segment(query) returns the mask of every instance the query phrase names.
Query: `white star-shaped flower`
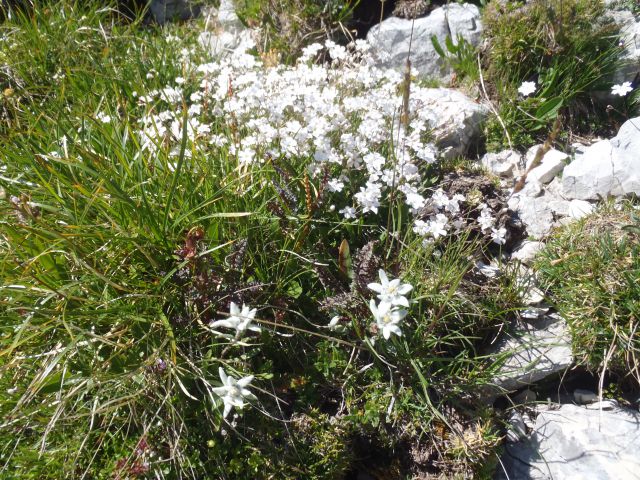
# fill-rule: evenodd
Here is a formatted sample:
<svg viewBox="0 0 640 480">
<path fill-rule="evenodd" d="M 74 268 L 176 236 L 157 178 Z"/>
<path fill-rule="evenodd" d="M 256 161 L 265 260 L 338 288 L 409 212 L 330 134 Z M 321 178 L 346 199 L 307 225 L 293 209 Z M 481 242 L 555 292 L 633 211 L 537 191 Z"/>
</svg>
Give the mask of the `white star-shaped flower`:
<svg viewBox="0 0 640 480">
<path fill-rule="evenodd" d="M 522 96 L 526 97 L 530 95 L 535 92 L 536 88 L 536 83 L 533 81 L 524 81 L 518 89 L 518 91 Z"/>
<path fill-rule="evenodd" d="M 223 400 L 224 404 L 223 419 L 227 416 L 233 407 L 243 410 L 245 399 L 255 400 L 256 398 L 246 387 L 250 384 L 254 377 L 253 375 L 248 376 L 238 379 L 227 375 L 221 366 L 218 372 L 223 386 L 212 388 L 213 392 Z"/>
<path fill-rule="evenodd" d="M 242 335 L 248 330 L 256 332 L 261 332 L 261 326 L 252 323 L 256 315 L 257 309 L 250 309 L 250 307 L 244 304 L 241 310 L 234 302 L 231 302 L 230 307 L 230 315 L 226 318 L 209 323 L 212 328 L 221 327 L 235 329 L 237 334 Z"/>
<path fill-rule="evenodd" d="M 382 302 L 386 302 L 393 306 L 398 305 L 409 307 L 409 303 L 405 295 L 413 289 L 412 285 L 408 284 L 402 284 L 400 279 L 389 280 L 385 272 L 380 268 L 379 273 L 380 283 L 373 283 L 367 284 L 368 288 L 379 294 L 378 297 Z"/>
<path fill-rule="evenodd" d="M 625 96 L 634 89 L 631 85 L 631 82 L 627 81 L 619 85 L 614 85 L 612 88 L 612 94 L 615 95 L 621 96 Z"/>
<path fill-rule="evenodd" d="M 375 320 L 378 330 L 382 332 L 382 335 L 386 341 L 390 338 L 391 332 L 398 336 L 402 335 L 399 325 L 402 320 L 407 314 L 407 310 L 393 309 L 391 304 L 383 301 L 377 307 L 373 298 L 370 301 L 370 308 Z"/>
</svg>

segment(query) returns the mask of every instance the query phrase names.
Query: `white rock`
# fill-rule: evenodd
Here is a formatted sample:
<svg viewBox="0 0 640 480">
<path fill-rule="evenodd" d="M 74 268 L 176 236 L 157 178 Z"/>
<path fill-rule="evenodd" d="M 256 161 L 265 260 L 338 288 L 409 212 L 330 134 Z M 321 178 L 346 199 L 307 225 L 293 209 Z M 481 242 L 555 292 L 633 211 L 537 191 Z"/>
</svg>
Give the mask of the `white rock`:
<svg viewBox="0 0 640 480">
<path fill-rule="evenodd" d="M 613 82 L 618 84 L 623 82 L 632 80 L 638 70 L 638 65 L 640 62 L 640 19 L 627 10 L 621 10 L 610 12 L 610 16 L 619 27 L 623 49 L 622 59 L 623 65 L 615 72 Z"/>
<path fill-rule="evenodd" d="M 595 210 L 595 206 L 587 201 L 575 199 L 569 203 L 568 215 L 573 219 L 580 219 L 590 214 Z"/>
<path fill-rule="evenodd" d="M 522 156 L 517 152 L 513 150 L 505 150 L 497 153 L 486 153 L 481 160 L 481 164 L 491 172 L 499 176 L 506 178 L 512 178 L 517 175 L 521 175 L 520 164 L 522 160 Z"/>
<path fill-rule="evenodd" d="M 539 304 L 543 301 L 545 297 L 543 292 L 539 288 L 535 287 L 532 287 L 523 292 L 522 296 L 522 300 L 525 305 L 530 306 L 535 306 Z"/>
<path fill-rule="evenodd" d="M 520 316 L 523 320 L 530 321 L 535 321 L 541 319 L 549 310 L 549 308 L 543 307 L 530 307 L 520 311 Z"/>
<path fill-rule="evenodd" d="M 610 140 L 602 140 L 586 148 L 582 154 L 578 154 L 573 161 L 563 170 L 563 192 L 568 199 L 595 200 L 600 197 L 621 196 L 632 194 L 640 195 L 640 139 L 640 116 L 626 121 L 620 129 L 616 137 Z"/>
<path fill-rule="evenodd" d="M 569 155 L 552 148 L 544 155 L 539 165 L 531 170 L 527 177 L 527 181 L 535 180 L 543 184 L 549 183 L 556 175 L 562 171 L 565 165 L 565 161 Z M 540 146 L 540 144 L 529 149 L 526 154 L 526 168 L 528 169 L 531 165 Z"/>
<path fill-rule="evenodd" d="M 198 37 L 198 41 L 202 47 L 209 51 L 214 58 L 226 54 L 234 52 L 239 53 L 245 52 L 255 45 L 252 31 L 244 26 L 236 14 L 234 5 L 231 0 L 221 0 L 213 26 L 213 30 L 201 32 Z"/>
<path fill-rule="evenodd" d="M 478 261 L 475 265 L 479 272 L 485 276 L 489 278 L 494 278 L 500 275 L 501 272 L 499 268 L 493 265 L 488 264 Z"/>
<path fill-rule="evenodd" d="M 538 329 L 531 325 L 525 324 L 519 325 L 515 331 L 501 340 L 496 347 L 494 354 L 495 358 L 503 360 L 493 383 L 499 389 L 511 391 L 536 382 L 550 375 L 561 372 L 570 367 L 573 362 L 570 333 L 564 320 L 559 320 L 547 324 L 542 328 Z"/>
<path fill-rule="evenodd" d="M 504 470 L 499 467 L 496 473 L 496 478 L 549 480 L 554 479 L 624 480 L 640 479 L 640 451 L 637 447 L 640 436 L 640 413 L 632 410 L 617 408 L 605 411 L 592 410 L 571 404 L 566 404 L 555 410 L 544 410 L 539 413 L 532 434 L 523 441 L 504 445 L 506 450 L 501 460 Z"/>
<path fill-rule="evenodd" d="M 414 94 L 412 100 L 416 102 L 422 110 L 423 116 L 428 119 L 434 136 L 436 145 L 442 150 L 446 150 L 445 157 L 450 158 L 457 156 L 464 155 L 476 139 L 481 134 L 481 126 L 488 113 L 488 108 L 474 101 L 459 91 L 445 88 L 425 88 Z"/>
<path fill-rule="evenodd" d="M 449 80 L 452 72 L 445 64 L 433 47 L 430 37 L 435 36 L 444 48 L 446 36 L 451 36 L 455 44 L 458 34 L 475 46 L 479 43 L 482 30 L 482 25 L 479 11 L 477 6 L 470 4 L 461 4 L 454 3 L 434 9 L 428 16 L 413 20 L 391 17 L 371 28 L 366 38 L 371 45 L 371 51 L 377 58 L 378 65 L 385 68 L 404 69 L 411 42 L 411 57 L 412 67 L 416 69 L 420 76 L 435 78 L 445 81 Z M 412 29 L 413 37 L 411 41 Z"/>
<path fill-rule="evenodd" d="M 543 197 L 514 196 L 508 201 L 509 208 L 517 212 L 520 218 L 525 225 L 529 236 L 534 239 L 539 239 L 544 237 L 550 232 L 554 225 L 554 217 L 553 212 L 548 203 L 548 198 Z"/>
<path fill-rule="evenodd" d="M 517 260 L 526 265 L 530 265 L 534 261 L 536 256 L 544 247 L 544 242 L 525 240 L 519 244 L 511 254 L 511 259 Z"/>
</svg>

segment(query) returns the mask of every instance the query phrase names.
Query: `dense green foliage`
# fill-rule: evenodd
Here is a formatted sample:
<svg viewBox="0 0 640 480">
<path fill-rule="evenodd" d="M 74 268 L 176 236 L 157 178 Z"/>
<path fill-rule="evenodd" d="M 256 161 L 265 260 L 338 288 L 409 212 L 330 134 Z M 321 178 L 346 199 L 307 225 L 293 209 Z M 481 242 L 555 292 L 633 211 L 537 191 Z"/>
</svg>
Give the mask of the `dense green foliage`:
<svg viewBox="0 0 640 480">
<path fill-rule="evenodd" d="M 488 86 L 498 105 L 498 110 L 510 137 L 511 145 L 520 148 L 539 142 L 547 136 L 557 115 L 563 115 L 563 131 L 585 134 L 606 130 L 610 124 L 610 119 L 605 113 L 604 105 L 594 107 L 593 92 L 609 90 L 615 69 L 620 64 L 617 27 L 605 17 L 606 7 L 600 0 L 535 0 L 525 4 L 521 2 L 494 2 L 488 5 L 483 16 L 488 44 L 484 57 Z M 509 146 L 509 139 L 498 119 L 493 119 L 487 126 L 487 142 L 489 150 Z M 518 94 L 518 87 L 525 81 L 536 82 L 536 89 L 532 96 L 525 98 Z"/>
<path fill-rule="evenodd" d="M 574 352 L 579 363 L 596 372 L 606 368 L 624 377 L 629 375 L 638 379 L 638 360 L 640 353 L 640 341 L 637 332 L 640 309 L 640 233 L 638 229 L 638 218 L 632 205 L 627 205 L 622 209 L 615 209 L 610 206 L 597 214 L 559 232 L 547 246 L 538 264 L 544 287 L 549 290 L 551 299 L 572 330 Z"/>
</svg>

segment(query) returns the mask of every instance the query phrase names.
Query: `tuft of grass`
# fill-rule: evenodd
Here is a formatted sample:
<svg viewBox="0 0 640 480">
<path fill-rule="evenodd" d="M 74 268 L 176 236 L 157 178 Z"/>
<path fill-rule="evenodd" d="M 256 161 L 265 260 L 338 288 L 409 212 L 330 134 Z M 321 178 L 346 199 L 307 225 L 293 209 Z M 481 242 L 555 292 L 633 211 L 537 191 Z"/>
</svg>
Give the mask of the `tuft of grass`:
<svg viewBox="0 0 640 480">
<path fill-rule="evenodd" d="M 623 377 L 631 377 L 640 383 L 640 338 L 637 333 L 640 316 L 640 238 L 637 230 L 625 228 L 631 221 L 635 206 L 627 202 L 621 210 L 609 205 L 576 224 L 556 232 L 540 256 L 536 266 L 539 270 L 541 285 L 559 312 L 566 320 L 572 332 L 572 341 L 576 361 L 596 373 L 607 369 Z"/>
<path fill-rule="evenodd" d="M 484 65 L 489 90 L 498 104 L 498 111 L 510 134 L 514 147 L 525 148 L 544 139 L 559 113 L 563 116 L 565 131 L 582 134 L 592 134 L 610 128 L 610 121 L 603 106 L 594 105 L 593 92 L 608 91 L 614 73 L 620 64 L 621 50 L 618 44 L 618 31 L 613 22 L 604 19 L 607 7 L 598 0 L 536 0 L 525 3 L 512 1 L 488 4 L 483 15 L 488 46 L 484 54 Z M 490 150 L 506 147 L 505 131 L 496 118 L 486 125 L 487 145 Z M 523 99 L 516 90 L 525 81 L 535 81 L 537 87 L 534 94 Z"/>
</svg>

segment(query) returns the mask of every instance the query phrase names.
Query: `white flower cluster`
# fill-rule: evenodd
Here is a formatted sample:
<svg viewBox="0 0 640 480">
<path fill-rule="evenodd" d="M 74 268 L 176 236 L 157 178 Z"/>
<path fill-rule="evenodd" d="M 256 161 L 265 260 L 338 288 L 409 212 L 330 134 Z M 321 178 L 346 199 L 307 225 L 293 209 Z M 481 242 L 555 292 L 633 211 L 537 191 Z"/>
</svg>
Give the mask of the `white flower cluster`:
<svg viewBox="0 0 640 480">
<path fill-rule="evenodd" d="M 411 291 L 413 287 L 409 284 L 403 284 L 400 279 L 389 280 L 386 274 L 383 270 L 379 270 L 380 283 L 372 283 L 368 284 L 368 288 L 377 293 L 377 296 L 380 301 L 377 305 L 374 299 L 370 299 L 370 308 L 374 318 L 376 327 L 386 341 L 392 333 L 398 336 L 403 335 L 400 326 L 401 322 L 408 312 L 398 307 L 409 307 L 409 302 L 405 295 Z"/>
<path fill-rule="evenodd" d="M 460 212 L 460 202 L 465 201 L 465 197 L 460 194 L 456 194 L 449 198 L 442 189 L 437 189 L 431 197 L 431 203 L 441 212 L 434 215 L 427 221 L 418 219 L 414 221 L 413 231 L 419 235 L 427 238 L 427 240 L 436 240 L 447 235 L 449 226 L 450 219 L 455 228 L 460 228 L 462 220 L 456 218 Z"/>
<path fill-rule="evenodd" d="M 485 204 L 483 203 L 479 205 L 480 210 L 480 214 L 477 220 L 483 233 L 491 232 L 492 241 L 499 245 L 504 245 L 506 242 L 506 237 L 507 231 L 505 227 L 495 228 L 495 219 L 490 208 Z"/>
<path fill-rule="evenodd" d="M 393 70 L 382 70 L 374 66 L 367 53 L 369 46 L 365 41 L 356 41 L 347 48 L 328 41 L 323 45 L 315 44 L 307 47 L 297 65 L 267 67 L 256 57 L 238 52 L 213 62 L 202 64 L 185 73 L 171 84 L 138 97 L 140 104 L 148 106 L 148 113 L 140 120 L 141 149 L 154 153 L 167 148 L 177 156 L 184 133 L 189 141 L 186 153 L 225 147 L 242 168 L 262 163 L 268 158 L 307 161 L 310 175 L 315 176 L 329 174 L 328 191 L 345 193 L 348 204 L 336 207 L 348 220 L 370 212 L 376 215 L 390 189 L 397 189 L 408 206 L 415 211 L 424 205 L 425 200 L 420 191 L 421 180 L 417 165 L 436 161 L 436 147 L 426 140 L 430 131 L 431 109 L 422 107 L 428 102 L 423 87 L 412 85 L 409 109 L 412 115 L 409 129 L 405 131 L 398 123 L 403 100 L 399 86 L 402 82 L 401 74 Z M 321 49 L 328 52 L 332 61 L 320 66 L 311 63 Z M 232 133 L 228 137 L 215 133 L 225 130 Z"/>
</svg>

